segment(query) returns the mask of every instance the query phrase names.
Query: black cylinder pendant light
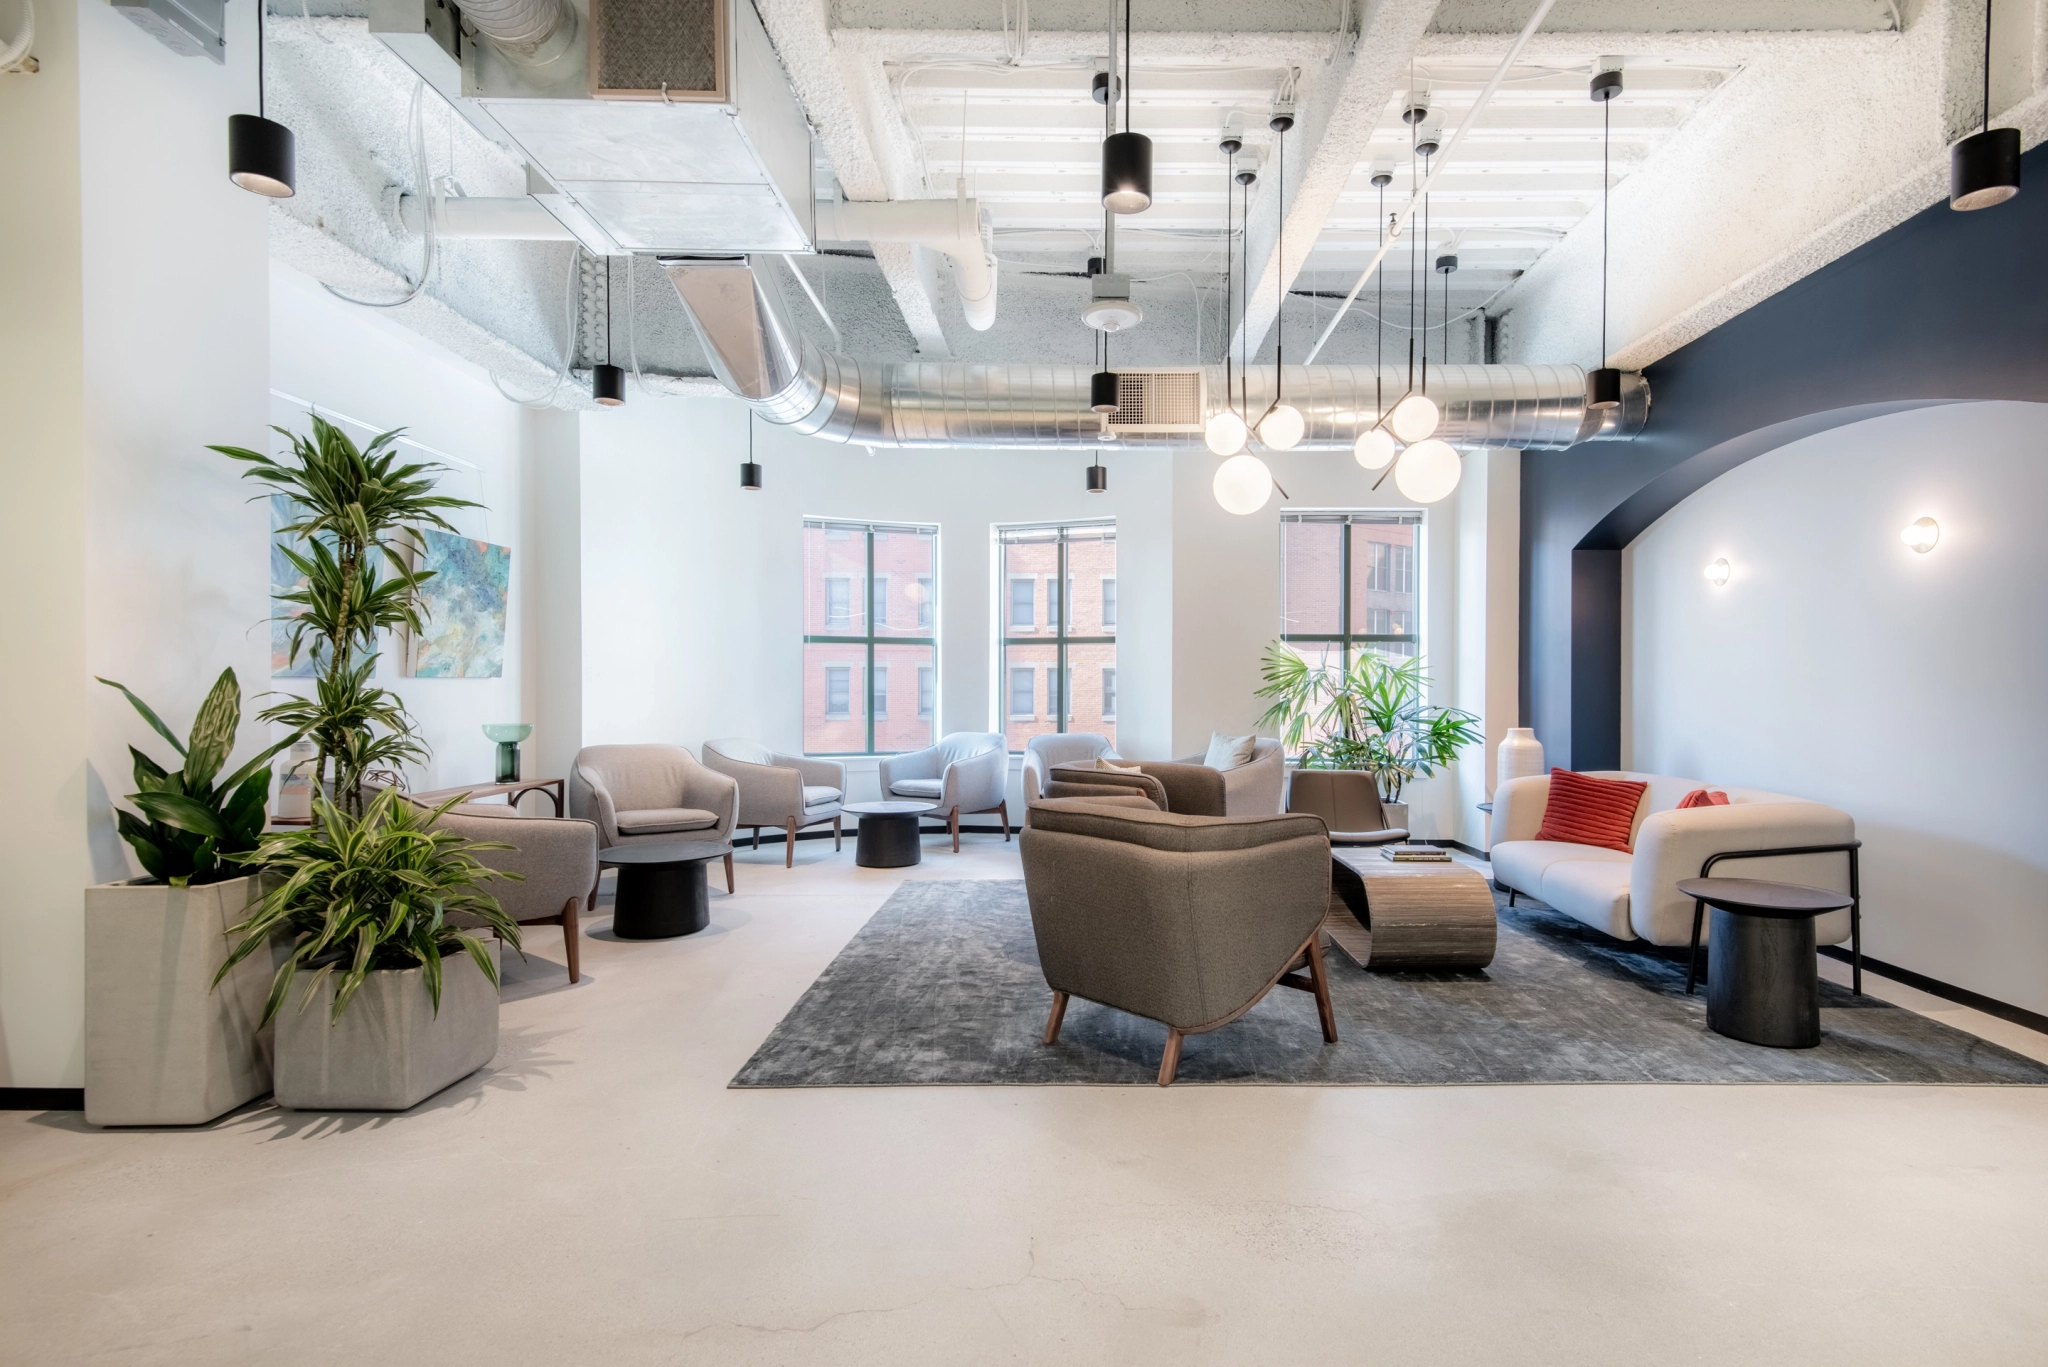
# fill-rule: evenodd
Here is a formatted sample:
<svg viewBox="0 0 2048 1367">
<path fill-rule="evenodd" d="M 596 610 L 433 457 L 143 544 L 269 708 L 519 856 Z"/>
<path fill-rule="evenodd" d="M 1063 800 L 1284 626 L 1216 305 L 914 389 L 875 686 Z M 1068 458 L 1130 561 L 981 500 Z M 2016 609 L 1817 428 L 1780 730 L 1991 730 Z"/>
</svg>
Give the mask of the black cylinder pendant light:
<svg viewBox="0 0 2048 1367">
<path fill-rule="evenodd" d="M 1151 207 L 1153 152 L 1150 138 L 1130 130 L 1130 0 L 1125 0 L 1124 32 L 1125 52 L 1122 79 L 1106 85 L 1106 93 L 1113 92 L 1121 97 L 1124 109 L 1124 131 L 1110 134 L 1102 144 L 1101 201 L 1104 207 L 1115 214 L 1134 214 Z M 1111 0 L 1111 65 L 1115 64 L 1114 38 L 1115 0 Z"/>
<path fill-rule="evenodd" d="M 748 412 L 748 450 L 747 459 L 741 464 L 740 486 L 743 491 L 760 491 L 763 486 L 761 466 L 754 461 L 754 411 L 750 408 Z"/>
<path fill-rule="evenodd" d="M 609 258 L 605 258 L 605 362 L 592 366 L 592 398 L 600 405 L 610 407 L 622 406 L 625 401 L 625 374 L 622 368 L 609 362 L 609 348 L 611 319 L 610 306 L 611 263 Z"/>
<path fill-rule="evenodd" d="M 1095 463 L 1091 464 L 1087 470 L 1087 492 L 1093 494 L 1107 493 L 1108 489 L 1108 480 L 1106 467 L 1100 463 L 1099 452 Z"/>
<path fill-rule="evenodd" d="M 1991 129 L 1988 124 L 1991 47 L 1991 0 L 1986 0 L 1983 63 L 1982 110 L 1982 130 L 1957 142 L 1951 150 L 1951 209 L 1959 211 L 1970 211 L 1995 206 L 2019 194 L 2021 180 L 2021 134 L 2017 128 Z"/>
<path fill-rule="evenodd" d="M 1588 372 L 1586 379 L 1586 403 L 1589 408 L 1604 409 L 1618 407 L 1621 396 L 1621 372 L 1607 364 L 1607 299 L 1608 285 L 1611 103 L 1623 90 L 1621 71 L 1596 72 L 1590 83 L 1589 96 L 1602 106 L 1603 122 L 1602 252 L 1601 275 L 1600 366 Z"/>
<path fill-rule="evenodd" d="M 1097 413 L 1108 414 L 1118 411 L 1118 376 L 1114 371 L 1103 370 L 1093 374 L 1091 378 L 1091 410 Z"/>
<path fill-rule="evenodd" d="M 286 198 L 295 195 L 295 139 L 290 129 L 264 117 L 264 0 L 260 0 L 257 7 L 258 115 L 232 114 L 229 120 L 229 177 L 238 187 L 271 198 Z"/>
</svg>

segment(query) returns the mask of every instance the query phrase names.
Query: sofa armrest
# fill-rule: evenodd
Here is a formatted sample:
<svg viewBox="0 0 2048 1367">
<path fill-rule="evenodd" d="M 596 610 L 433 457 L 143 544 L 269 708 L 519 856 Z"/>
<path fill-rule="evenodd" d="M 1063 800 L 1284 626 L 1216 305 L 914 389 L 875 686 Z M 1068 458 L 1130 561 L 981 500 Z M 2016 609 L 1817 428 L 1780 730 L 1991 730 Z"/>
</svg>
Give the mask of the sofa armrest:
<svg viewBox="0 0 2048 1367">
<path fill-rule="evenodd" d="M 594 806 L 595 823 L 599 832 L 601 845 L 608 847 L 617 844 L 620 838 L 614 801 L 600 776 L 589 767 L 580 765 L 575 770 L 576 777 L 587 790 Z"/>
<path fill-rule="evenodd" d="M 1540 829 L 1547 804 L 1550 779 L 1547 774 L 1513 779 L 1498 785 L 1494 794 L 1490 844 L 1533 840 Z"/>
<path fill-rule="evenodd" d="M 1143 762 L 1137 767 L 1161 783 L 1167 802 L 1167 810 L 1176 814 L 1219 816 L 1226 815 L 1227 792 L 1223 774 L 1200 763 L 1199 758 L 1191 761 Z"/>
<path fill-rule="evenodd" d="M 775 753 L 773 757 L 777 765 L 793 769 L 800 775 L 802 785 L 831 787 L 839 789 L 844 799 L 846 793 L 846 768 L 842 762 Z"/>
<path fill-rule="evenodd" d="M 736 826 L 779 825 L 801 814 L 803 777 L 796 769 L 732 759 L 707 747 L 703 763 L 707 769 L 731 779 L 737 783 Z"/>
<path fill-rule="evenodd" d="M 895 782 L 906 779 L 930 779 L 943 777 L 938 764 L 938 751 L 935 746 L 923 750 L 882 757 L 878 762 L 878 779 L 883 800 L 892 798 L 892 787 Z"/>
<path fill-rule="evenodd" d="M 1003 803 L 1008 757 L 1007 750 L 992 749 L 954 762 L 945 769 L 943 793 L 939 804 L 942 812 L 957 806 L 963 813 L 992 809 Z"/>
<path fill-rule="evenodd" d="M 1267 815 L 1280 813 L 1286 782 L 1285 754 L 1276 748 L 1271 753 L 1229 770 L 1221 771 L 1224 793 L 1225 815 Z"/>
<path fill-rule="evenodd" d="M 1705 861 L 1714 854 L 1733 851 L 1844 844 L 1856 839 L 1853 819 L 1846 813 L 1821 803 L 1795 802 L 1747 803 L 1651 813 L 1638 831 L 1631 869 L 1630 922 L 1637 935 L 1660 945 L 1689 944 L 1695 904 L 1675 890 L 1679 879 L 1698 877 Z M 1711 876 L 1753 878 L 1797 883 L 1848 892 L 1848 855 L 1832 853 L 1729 861 L 1717 864 Z M 1847 913 L 1831 913 L 1816 920 L 1817 939 L 1828 944 L 1848 936 Z"/>
<path fill-rule="evenodd" d="M 477 860 L 493 870 L 521 875 L 519 879 L 497 878 L 486 880 L 481 889 L 493 896 L 515 921 L 549 920 L 560 915 L 568 901 L 586 899 L 598 879 L 598 831 L 595 822 L 577 818 L 521 817 L 515 814 L 486 815 L 471 807 L 447 811 L 437 820 L 437 827 L 468 841 L 508 843 L 513 849 L 476 851 Z"/>
<path fill-rule="evenodd" d="M 718 772 L 694 761 L 686 769 L 680 805 L 713 812 L 719 819 L 715 830 L 718 841 L 729 840 L 736 821 L 739 785 L 730 775 Z"/>
</svg>

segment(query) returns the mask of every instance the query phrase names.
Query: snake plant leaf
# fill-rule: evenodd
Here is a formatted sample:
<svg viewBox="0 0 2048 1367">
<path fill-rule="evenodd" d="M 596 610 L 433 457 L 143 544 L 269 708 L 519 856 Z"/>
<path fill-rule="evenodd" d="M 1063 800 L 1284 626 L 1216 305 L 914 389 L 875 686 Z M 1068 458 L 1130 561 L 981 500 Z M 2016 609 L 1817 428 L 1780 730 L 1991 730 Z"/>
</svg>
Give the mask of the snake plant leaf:
<svg viewBox="0 0 2048 1367">
<path fill-rule="evenodd" d="M 230 831 L 216 809 L 186 794 L 162 792 L 132 794 L 130 799 L 149 817 L 166 825 L 189 831 L 218 840 L 230 838 Z"/>
<path fill-rule="evenodd" d="M 117 689 L 125 695 L 135 709 L 153 729 L 173 746 L 181 757 L 186 756 L 186 746 L 165 724 L 153 710 L 123 684 L 95 675 L 98 682 Z"/>
<path fill-rule="evenodd" d="M 208 789 L 231 751 L 240 722 L 241 704 L 239 688 L 233 669 L 223 671 L 202 703 L 194 722 L 186 753 L 185 778 L 188 792 Z"/>
</svg>

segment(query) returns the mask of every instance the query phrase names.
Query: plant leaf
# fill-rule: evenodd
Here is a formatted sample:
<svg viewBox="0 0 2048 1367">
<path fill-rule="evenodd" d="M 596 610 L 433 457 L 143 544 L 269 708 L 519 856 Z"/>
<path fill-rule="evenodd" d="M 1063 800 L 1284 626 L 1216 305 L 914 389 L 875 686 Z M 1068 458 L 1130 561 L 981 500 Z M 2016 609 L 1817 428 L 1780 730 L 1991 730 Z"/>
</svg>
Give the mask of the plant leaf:
<svg viewBox="0 0 2048 1367">
<path fill-rule="evenodd" d="M 132 794 L 129 799 L 148 816 L 166 825 L 189 831 L 218 840 L 229 838 L 230 833 L 218 809 L 184 794 L 161 792 Z"/>
<path fill-rule="evenodd" d="M 119 690 L 126 696 L 136 710 L 154 730 L 172 744 L 182 758 L 186 753 L 186 747 L 170 730 L 151 708 L 123 684 L 95 676 L 99 682 Z"/>
<path fill-rule="evenodd" d="M 239 687 L 232 667 L 223 670 L 201 705 L 193 724 L 184 769 L 188 791 L 209 788 L 232 749 L 240 721 L 241 705 Z"/>
</svg>

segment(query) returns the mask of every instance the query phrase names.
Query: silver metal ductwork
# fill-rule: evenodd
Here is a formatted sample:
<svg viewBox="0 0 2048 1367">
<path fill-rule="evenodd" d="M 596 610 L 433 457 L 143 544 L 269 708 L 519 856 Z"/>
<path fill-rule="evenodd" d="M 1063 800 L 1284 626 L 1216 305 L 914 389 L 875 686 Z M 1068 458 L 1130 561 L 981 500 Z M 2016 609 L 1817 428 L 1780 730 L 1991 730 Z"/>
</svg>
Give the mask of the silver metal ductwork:
<svg viewBox="0 0 2048 1367">
<path fill-rule="evenodd" d="M 1119 410 L 1107 420 L 1090 409 L 1090 366 L 868 362 L 824 351 L 794 330 L 773 280 L 741 258 L 662 257 L 719 381 L 769 421 L 830 440 L 871 446 L 1028 448 L 1175 447 L 1201 443 L 1205 419 L 1226 404 L 1223 366 L 1120 371 Z M 1430 368 L 1429 393 L 1443 411 L 1437 436 L 1458 447 L 1560 449 L 1588 440 L 1633 438 L 1648 414 L 1649 392 L 1640 374 L 1625 374 L 1621 406 L 1597 411 L 1585 404 L 1585 371 L 1573 365 L 1450 365 Z M 1285 397 L 1307 420 L 1299 450 L 1346 450 L 1406 389 L 1405 369 L 1328 364 L 1284 368 Z M 1274 370 L 1258 366 L 1245 384 L 1245 409 L 1256 418 L 1273 400 Z"/>
</svg>

